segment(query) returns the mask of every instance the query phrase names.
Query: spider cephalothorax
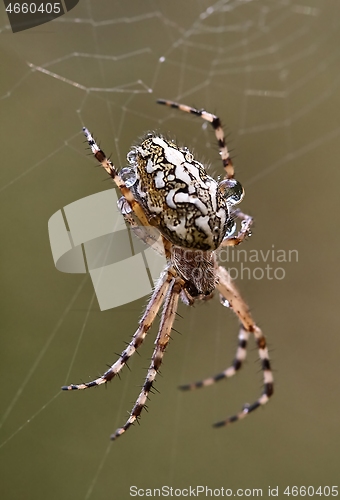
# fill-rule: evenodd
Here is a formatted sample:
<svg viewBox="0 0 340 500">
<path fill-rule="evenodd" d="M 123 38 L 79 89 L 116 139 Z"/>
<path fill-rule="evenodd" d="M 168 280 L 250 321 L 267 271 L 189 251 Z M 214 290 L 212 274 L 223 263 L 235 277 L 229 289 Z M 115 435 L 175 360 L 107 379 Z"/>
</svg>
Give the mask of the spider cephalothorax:
<svg viewBox="0 0 340 500">
<path fill-rule="evenodd" d="M 173 245 L 171 253 L 171 263 L 179 275 L 185 282 L 186 297 L 191 299 L 197 298 L 201 295 L 205 296 L 209 296 L 214 290 L 218 281 L 216 274 L 217 262 L 214 252 L 210 251 L 205 251 L 186 249 Z"/>
<path fill-rule="evenodd" d="M 133 147 L 127 156 L 129 164 L 118 173 L 112 163 L 98 146 L 87 129 L 83 129 L 92 152 L 112 178 L 122 195 L 118 203 L 118 208 L 137 236 L 167 258 L 167 264 L 158 281 L 136 331 L 131 340 L 118 359 L 102 376 L 88 383 L 65 386 L 63 390 L 78 390 L 105 384 L 117 375 L 142 343 L 159 310 L 163 306 L 158 333 L 150 365 L 141 391 L 126 423 L 110 437 L 115 439 L 125 432 L 139 417 L 146 403 L 162 361 L 170 336 L 179 298 L 188 305 L 211 296 L 214 289 L 218 290 L 222 303 L 232 309 L 240 321 L 239 340 L 236 354 L 231 366 L 217 375 L 182 387 L 182 389 L 192 389 L 210 385 L 224 378 L 231 378 L 240 368 L 245 358 L 248 339 L 250 334 L 255 337 L 263 372 L 263 393 L 252 405 L 245 405 L 241 412 L 214 425 L 218 427 L 243 418 L 258 407 L 267 403 L 273 392 L 273 378 L 265 338 L 253 319 L 246 304 L 243 300 L 225 268 L 218 265 L 218 251 L 221 247 L 239 245 L 250 233 L 252 218 L 233 206 L 242 200 L 244 194 L 241 184 L 234 179 L 234 168 L 225 142 L 223 130 L 219 118 L 205 111 L 170 101 L 158 100 L 159 103 L 196 115 L 211 123 L 215 132 L 225 173 L 223 181 L 217 181 L 208 175 L 203 165 L 197 161 L 188 149 L 179 147 L 173 142 L 156 133 L 149 133 L 140 143 Z M 235 234 L 237 221 L 241 221 L 239 232 Z"/>
</svg>

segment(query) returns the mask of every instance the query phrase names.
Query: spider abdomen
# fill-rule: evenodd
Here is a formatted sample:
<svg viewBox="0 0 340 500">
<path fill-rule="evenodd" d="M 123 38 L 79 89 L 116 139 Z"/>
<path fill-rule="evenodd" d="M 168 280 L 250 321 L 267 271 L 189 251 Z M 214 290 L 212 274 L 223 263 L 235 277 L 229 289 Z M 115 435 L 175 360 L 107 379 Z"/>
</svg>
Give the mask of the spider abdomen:
<svg viewBox="0 0 340 500">
<path fill-rule="evenodd" d="M 174 143 L 154 134 L 150 134 L 128 154 L 133 182 L 131 189 L 148 216 L 157 220 L 157 226 L 163 235 L 172 243 L 181 247 L 203 250 L 213 250 L 217 248 L 225 236 L 229 214 L 227 204 L 218 188 L 218 184 L 212 177 L 208 176 L 203 165 L 196 160 L 187 148 L 180 148 Z"/>
</svg>

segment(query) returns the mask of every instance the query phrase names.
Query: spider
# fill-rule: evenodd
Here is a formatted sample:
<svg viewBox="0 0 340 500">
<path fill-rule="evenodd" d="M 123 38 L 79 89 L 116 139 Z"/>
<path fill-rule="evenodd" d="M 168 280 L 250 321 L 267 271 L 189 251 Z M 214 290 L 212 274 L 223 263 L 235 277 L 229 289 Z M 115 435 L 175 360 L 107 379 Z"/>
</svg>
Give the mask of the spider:
<svg viewBox="0 0 340 500">
<path fill-rule="evenodd" d="M 215 376 L 179 387 L 185 391 L 210 385 L 225 378 L 230 378 L 240 369 L 245 358 L 249 335 L 253 335 L 258 349 L 263 375 L 263 390 L 261 395 L 252 405 L 245 405 L 239 413 L 214 424 L 215 428 L 220 427 L 243 418 L 262 405 L 266 404 L 273 393 L 273 377 L 264 335 L 253 319 L 245 302 L 238 291 L 225 268 L 218 265 L 218 253 L 221 248 L 240 244 L 251 232 L 252 218 L 235 207 L 243 198 L 244 192 L 240 183 L 234 179 L 234 167 L 227 148 L 220 119 L 213 114 L 171 101 L 160 99 L 157 103 L 196 115 L 210 123 L 214 129 L 225 173 L 223 180 L 217 181 L 208 175 L 203 165 L 196 160 L 188 148 L 178 146 L 174 142 L 155 132 L 149 133 L 131 149 L 127 156 L 129 166 L 124 168 L 118 173 L 111 161 L 98 146 L 89 131 L 84 126 L 83 131 L 93 154 L 111 177 L 122 194 L 118 206 L 125 219 L 137 236 L 166 257 L 167 264 L 156 285 L 134 335 L 115 363 L 102 376 L 90 382 L 66 386 L 62 390 L 80 390 L 105 384 L 116 376 L 143 342 L 159 310 L 163 304 L 159 328 L 149 368 L 140 393 L 125 424 L 111 435 L 112 441 L 120 436 L 139 419 L 160 368 L 174 322 L 179 299 L 187 305 L 193 305 L 195 301 L 209 299 L 215 289 L 219 291 L 221 302 L 231 308 L 238 317 L 240 324 L 236 354 L 231 366 Z M 241 222 L 236 235 L 236 221 Z"/>
</svg>

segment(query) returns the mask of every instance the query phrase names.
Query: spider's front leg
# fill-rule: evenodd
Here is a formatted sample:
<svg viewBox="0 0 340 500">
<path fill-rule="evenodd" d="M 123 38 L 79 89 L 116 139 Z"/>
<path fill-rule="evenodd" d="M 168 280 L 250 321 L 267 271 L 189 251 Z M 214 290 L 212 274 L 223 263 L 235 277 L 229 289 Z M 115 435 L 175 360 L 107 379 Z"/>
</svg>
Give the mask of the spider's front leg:
<svg viewBox="0 0 340 500">
<path fill-rule="evenodd" d="M 236 374 L 238 370 L 242 367 L 243 362 L 245 361 L 247 352 L 246 351 L 249 336 L 249 332 L 245 330 L 242 325 L 239 332 L 238 340 L 238 344 L 236 354 L 234 359 L 232 363 L 228 368 L 214 376 L 203 379 L 192 383 L 181 385 L 179 389 L 186 391 L 197 389 L 204 387 L 210 386 L 217 382 L 226 378 L 230 378 Z"/>
<path fill-rule="evenodd" d="M 146 404 L 148 397 L 153 385 L 154 381 L 162 362 L 164 353 L 170 339 L 170 335 L 176 312 L 180 293 L 183 287 L 183 281 L 179 278 L 173 277 L 168 290 L 163 309 L 160 324 L 159 331 L 155 342 L 156 346 L 153 352 L 151 361 L 144 384 L 127 421 L 123 427 L 117 429 L 114 434 L 112 434 L 111 439 L 114 440 L 121 435 L 137 420 Z"/>
<path fill-rule="evenodd" d="M 156 286 L 142 318 L 139 323 L 139 326 L 128 345 L 121 354 L 118 360 L 100 377 L 90 382 L 79 384 L 72 384 L 68 386 L 63 386 L 61 390 L 81 390 L 104 384 L 111 380 L 118 374 L 130 358 L 135 352 L 145 339 L 146 335 L 152 324 L 163 302 L 169 287 L 172 277 L 172 275 L 165 270 Z"/>
<path fill-rule="evenodd" d="M 222 297 L 228 301 L 229 306 L 235 313 L 238 317 L 241 323 L 236 354 L 232 364 L 222 372 L 212 377 L 207 378 L 197 382 L 180 386 L 181 390 L 191 390 L 209 386 L 225 378 L 229 378 L 235 375 L 242 365 L 246 357 L 246 351 L 249 335 L 253 334 L 256 340 L 262 365 L 263 376 L 264 380 L 264 389 L 262 394 L 258 400 L 250 406 L 246 405 L 241 412 L 220 422 L 213 424 L 217 427 L 223 426 L 243 418 L 252 411 L 262 405 L 266 404 L 273 393 L 273 379 L 266 342 L 261 330 L 255 323 L 249 311 L 248 307 L 235 286 L 225 268 L 219 266 L 217 270 L 217 274 L 219 281 L 216 287 L 219 291 Z"/>
<path fill-rule="evenodd" d="M 265 338 L 260 328 L 255 323 L 250 313 L 247 305 L 236 288 L 225 268 L 219 266 L 217 272 L 219 278 L 219 282 L 216 287 L 224 298 L 228 301 L 230 306 L 238 317 L 242 325 L 242 329 L 248 334 L 253 334 L 257 344 L 263 375 L 263 391 L 261 395 L 255 402 L 250 405 L 245 405 L 241 412 L 222 421 L 215 424 L 216 427 L 223 426 L 235 421 L 242 419 L 259 407 L 266 404 L 273 393 L 273 375 L 271 369 L 268 351 Z M 236 360 L 237 363 L 237 355 Z"/>
</svg>

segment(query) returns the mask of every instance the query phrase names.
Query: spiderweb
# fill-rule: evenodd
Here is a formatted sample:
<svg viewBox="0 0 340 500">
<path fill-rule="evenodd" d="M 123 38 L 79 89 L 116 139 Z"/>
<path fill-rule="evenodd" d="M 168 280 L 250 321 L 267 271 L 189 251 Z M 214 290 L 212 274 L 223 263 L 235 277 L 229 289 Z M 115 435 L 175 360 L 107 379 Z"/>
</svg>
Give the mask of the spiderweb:
<svg viewBox="0 0 340 500">
<path fill-rule="evenodd" d="M 274 366 L 286 374 L 285 355 L 295 367 L 298 359 L 289 348 L 292 342 L 302 351 L 306 338 L 295 339 L 289 323 L 315 305 L 315 321 L 308 326 L 317 329 L 319 302 L 310 294 L 314 286 L 328 286 L 335 254 L 327 252 L 320 282 L 311 272 L 313 236 L 323 223 L 322 215 L 315 213 L 315 197 L 321 198 L 330 214 L 334 209 L 335 185 L 316 188 L 319 171 L 334 173 L 340 134 L 339 115 L 333 112 L 339 105 L 339 7 L 335 1 L 301 0 L 229 0 L 102 2 L 83 0 L 72 12 L 54 22 L 13 36 L 3 13 L 0 25 L 3 70 L 0 95 L 3 146 L 0 185 L 4 237 L 2 245 L 3 267 L 2 309 L 3 327 L 1 403 L 2 407 L 0 451 L 7 474 L 2 485 L 4 499 L 11 493 L 17 498 L 107 498 L 108 491 L 120 498 L 129 498 L 129 487 L 154 488 L 166 485 L 178 488 L 206 484 L 211 487 L 250 488 L 312 480 L 311 471 L 315 467 L 317 483 L 334 483 L 335 469 L 319 467 L 318 451 L 336 424 L 331 418 L 324 435 L 308 441 L 315 428 L 305 428 L 306 406 L 292 390 L 298 374 L 293 368 L 281 383 L 281 402 L 243 424 L 219 433 L 210 429 L 209 424 L 260 394 L 259 380 L 251 361 L 236 382 L 183 396 L 174 389 L 178 384 L 219 372 L 232 357 L 238 323 L 215 300 L 194 309 L 182 308 L 176 326 L 184 335 L 171 343 L 157 388 L 163 393 L 152 398 L 149 414 L 143 415 L 141 428 L 135 428 L 114 444 L 107 442 L 110 433 L 123 423 L 142 382 L 155 331 L 121 377 L 107 389 L 60 395 L 59 385 L 87 380 L 103 371 L 104 363 L 111 363 L 135 329 L 146 299 L 100 313 L 89 277 L 60 273 L 54 268 L 47 233 L 47 221 L 55 211 L 83 197 L 112 187 L 84 151 L 81 126 L 90 127 L 115 165 L 123 167 L 131 143 L 148 130 L 162 130 L 193 149 L 209 166 L 210 175 L 220 175 L 221 168 L 212 130 L 196 118 L 154 105 L 156 98 L 167 98 L 208 110 L 221 116 L 235 160 L 237 176 L 248 192 L 241 208 L 256 217 L 255 235 L 246 245 L 247 250 L 298 249 L 300 265 L 284 262 L 285 280 L 245 279 L 239 284 L 280 355 Z M 309 377 L 316 399 L 324 398 L 323 410 L 311 402 L 317 424 L 322 423 L 329 403 L 312 368 L 315 354 L 312 349 L 299 365 Z M 283 471 L 278 472 L 270 459 L 286 446 Z M 281 311 L 294 308 L 292 289 L 301 300 L 300 309 L 289 318 Z M 312 468 L 302 465 L 304 454 L 309 450 L 314 458 Z M 284 406 L 296 403 L 296 412 L 285 416 Z M 289 432 L 280 427 L 285 417 L 294 430 Z M 258 447 L 268 451 L 258 464 Z M 306 383 L 300 391 L 312 395 L 312 388 Z M 127 269 L 127 283 L 133 287 L 133 278 Z M 21 481 L 16 480 L 19 468 Z"/>
</svg>

